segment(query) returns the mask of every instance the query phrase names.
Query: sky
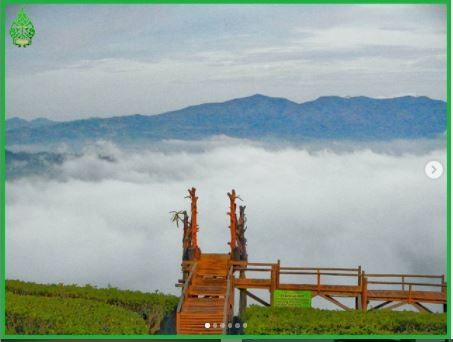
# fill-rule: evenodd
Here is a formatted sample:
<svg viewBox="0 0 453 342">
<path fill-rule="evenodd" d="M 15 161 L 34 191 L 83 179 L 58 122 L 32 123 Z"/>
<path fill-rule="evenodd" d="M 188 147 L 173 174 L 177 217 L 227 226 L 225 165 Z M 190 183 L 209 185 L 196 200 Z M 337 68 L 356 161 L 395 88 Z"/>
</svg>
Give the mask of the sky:
<svg viewBox="0 0 453 342">
<path fill-rule="evenodd" d="M 7 118 L 16 116 L 28 119 L 42 117 L 57 120 L 137 114 L 156 114 L 204 102 L 218 102 L 259 93 L 302 102 L 328 95 L 350 96 L 391 97 L 406 95 L 424 96 L 446 100 L 446 7 L 441 5 L 164 5 L 36 5 L 24 7 L 36 30 L 32 45 L 23 49 L 8 43 L 6 52 Z M 7 6 L 8 28 L 19 10 L 19 6 Z"/>
</svg>

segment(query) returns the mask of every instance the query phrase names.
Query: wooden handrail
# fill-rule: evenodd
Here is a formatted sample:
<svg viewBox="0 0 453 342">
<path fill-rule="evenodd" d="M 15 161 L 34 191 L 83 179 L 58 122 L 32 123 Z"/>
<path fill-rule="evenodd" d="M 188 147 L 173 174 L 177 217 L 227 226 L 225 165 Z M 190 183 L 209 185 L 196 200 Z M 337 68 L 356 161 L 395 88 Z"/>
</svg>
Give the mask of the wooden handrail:
<svg viewBox="0 0 453 342">
<path fill-rule="evenodd" d="M 411 278 L 426 278 L 439 279 L 443 279 L 444 276 L 442 275 L 427 275 L 407 274 L 368 274 L 367 272 L 367 277 L 386 277 L 390 278 L 393 277 L 397 277 L 402 278 L 400 277 Z"/>
<path fill-rule="evenodd" d="M 299 270 L 303 271 L 307 270 L 313 270 L 315 271 L 319 269 L 319 270 L 328 271 L 348 271 L 352 272 L 352 271 L 356 272 L 360 269 L 358 268 L 343 268 L 321 267 L 300 267 L 284 266 L 280 266 L 280 269 L 285 270 Z M 250 266 L 267 266 L 271 267 L 279 263 L 262 263 L 258 262 L 236 261 L 232 261 L 232 265 L 237 266 L 241 266 L 245 267 Z"/>
<path fill-rule="evenodd" d="M 230 300 L 231 302 L 231 295 L 230 295 L 232 287 L 233 270 L 233 266 L 230 266 L 227 278 L 226 294 L 225 298 L 224 309 L 224 322 L 223 333 L 226 334 L 228 326 L 229 314 L 230 307 L 231 305 Z"/>
<path fill-rule="evenodd" d="M 246 262 L 247 265 L 256 266 L 271 266 L 276 264 L 274 263 L 267 263 L 251 262 Z M 244 263 L 244 262 L 239 261 L 241 262 L 237 262 L 239 264 Z M 236 262 L 233 263 L 234 265 Z"/>
<path fill-rule="evenodd" d="M 253 268 L 241 267 L 237 268 L 237 267 L 233 270 L 238 271 L 245 271 L 262 272 L 269 272 L 273 270 L 271 268 L 267 269 Z"/>
<path fill-rule="evenodd" d="M 358 276 L 357 273 L 342 273 L 324 272 L 319 272 L 320 273 L 319 274 L 331 276 L 347 276 L 356 277 Z M 296 275 L 317 275 L 318 273 L 318 272 L 302 272 L 280 271 L 280 274 L 284 274 L 291 275 L 289 274 Z"/>
<path fill-rule="evenodd" d="M 317 272 L 307 272 L 287 271 L 283 271 L 281 270 L 286 268 L 281 267 L 280 270 L 279 274 L 294 275 L 316 275 L 319 273 Z M 239 267 L 240 268 L 235 268 L 235 271 L 242 271 L 261 272 L 272 272 L 272 268 L 266 269 L 255 268 Z M 357 277 L 357 273 L 343 273 L 323 272 L 319 272 L 320 274 L 330 276 L 344 276 Z"/>
<path fill-rule="evenodd" d="M 448 285 L 444 284 L 441 284 L 425 283 L 404 282 L 377 281 L 368 281 L 368 284 L 378 284 L 397 285 L 411 285 L 418 286 L 437 287 L 445 287 Z"/>
<path fill-rule="evenodd" d="M 186 281 L 182 290 L 182 293 L 177 307 L 177 311 L 178 313 L 181 311 L 182 307 L 182 305 L 187 295 L 187 291 L 194 274 L 197 267 L 197 263 L 194 263 L 192 267 L 188 277 Z"/>
<path fill-rule="evenodd" d="M 353 271 L 357 272 L 359 268 L 338 268 L 318 267 L 285 267 L 281 266 L 280 268 L 286 270 L 299 270 L 306 271 L 304 270 L 310 271 L 308 270 L 318 271 L 316 270 L 325 271 L 349 271 L 347 272 Z"/>
</svg>

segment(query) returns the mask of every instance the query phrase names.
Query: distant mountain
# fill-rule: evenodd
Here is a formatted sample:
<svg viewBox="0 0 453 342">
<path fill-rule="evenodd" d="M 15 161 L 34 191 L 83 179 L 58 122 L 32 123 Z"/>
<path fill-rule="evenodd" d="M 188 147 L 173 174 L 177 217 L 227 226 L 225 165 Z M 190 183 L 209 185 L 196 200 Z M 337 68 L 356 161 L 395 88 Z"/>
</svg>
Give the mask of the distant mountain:
<svg viewBox="0 0 453 342">
<path fill-rule="evenodd" d="M 281 139 L 291 141 L 299 141 L 317 139 L 349 139 L 372 140 L 426 138 L 438 136 L 446 131 L 446 102 L 425 97 L 415 97 L 409 96 L 386 99 L 377 99 L 365 97 L 357 97 L 345 98 L 334 96 L 321 97 L 316 100 L 299 104 L 286 99 L 256 95 L 218 103 L 207 103 L 157 115 L 135 115 L 105 118 L 97 118 L 55 123 L 38 127 L 20 127 L 7 130 L 8 145 L 86 141 L 105 139 L 122 142 L 152 141 L 166 139 L 198 139 L 216 135 L 255 139 Z"/>
<path fill-rule="evenodd" d="M 21 118 L 15 117 L 11 118 L 6 120 L 6 129 L 9 130 L 20 128 L 37 128 L 52 125 L 56 123 L 57 122 L 44 118 L 37 118 L 29 121 Z"/>
</svg>

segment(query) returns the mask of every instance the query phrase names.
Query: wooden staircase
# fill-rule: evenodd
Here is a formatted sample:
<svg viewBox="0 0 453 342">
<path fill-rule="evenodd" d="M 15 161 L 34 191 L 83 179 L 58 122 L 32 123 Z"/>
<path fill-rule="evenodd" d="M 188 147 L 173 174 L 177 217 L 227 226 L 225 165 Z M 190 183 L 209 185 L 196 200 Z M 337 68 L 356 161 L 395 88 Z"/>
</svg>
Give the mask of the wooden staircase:
<svg viewBox="0 0 453 342">
<path fill-rule="evenodd" d="M 184 285 L 183 290 L 177 312 L 176 322 L 178 334 L 221 334 L 226 333 L 227 325 L 232 320 L 233 312 L 234 290 L 232 271 L 232 267 L 230 264 L 230 255 L 226 254 L 203 254 L 199 258 L 193 265 L 190 273 Z M 209 323 L 209 328 L 206 327 L 206 323 Z"/>
</svg>

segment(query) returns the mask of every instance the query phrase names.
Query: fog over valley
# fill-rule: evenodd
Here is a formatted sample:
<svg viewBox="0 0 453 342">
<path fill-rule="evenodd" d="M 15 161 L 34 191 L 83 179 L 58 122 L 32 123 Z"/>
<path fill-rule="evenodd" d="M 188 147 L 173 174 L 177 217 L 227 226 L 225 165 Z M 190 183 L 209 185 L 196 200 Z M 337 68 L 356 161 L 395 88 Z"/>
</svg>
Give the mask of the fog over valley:
<svg viewBox="0 0 453 342">
<path fill-rule="evenodd" d="M 425 163 L 435 159 L 445 164 L 446 151 L 442 140 L 426 139 L 373 143 L 340 142 L 278 145 L 216 136 L 207 140 L 184 142 L 173 140 L 127 149 L 104 140 L 73 152 L 69 146 L 41 154 L 13 151 L 8 158 L 7 202 L 7 278 L 43 282 L 88 284 L 180 294 L 174 284 L 179 279 L 182 248 L 182 229 L 170 221 L 170 210 L 189 210 L 189 200 L 185 198 L 189 187 L 197 187 L 199 199 L 199 244 L 203 252 L 228 252 L 229 230 L 227 193 L 234 187 L 246 206 L 249 261 L 275 262 L 280 258 L 282 265 L 305 266 L 353 267 L 360 265 L 369 272 L 439 274 L 445 273 L 446 247 L 446 177 L 431 181 L 424 173 Z"/>
</svg>

